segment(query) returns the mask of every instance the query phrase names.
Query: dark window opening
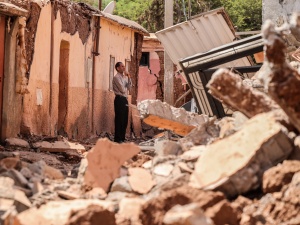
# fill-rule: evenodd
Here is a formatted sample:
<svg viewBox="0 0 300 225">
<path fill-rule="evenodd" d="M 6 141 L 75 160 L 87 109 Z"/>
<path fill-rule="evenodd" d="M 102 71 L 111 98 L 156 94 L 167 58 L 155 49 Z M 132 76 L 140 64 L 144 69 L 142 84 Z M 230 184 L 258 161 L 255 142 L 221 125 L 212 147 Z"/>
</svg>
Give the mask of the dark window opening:
<svg viewBox="0 0 300 225">
<path fill-rule="evenodd" d="M 142 52 L 142 54 L 140 62 L 140 66 L 149 66 L 147 67 L 151 66 L 149 64 L 149 52 Z"/>
</svg>

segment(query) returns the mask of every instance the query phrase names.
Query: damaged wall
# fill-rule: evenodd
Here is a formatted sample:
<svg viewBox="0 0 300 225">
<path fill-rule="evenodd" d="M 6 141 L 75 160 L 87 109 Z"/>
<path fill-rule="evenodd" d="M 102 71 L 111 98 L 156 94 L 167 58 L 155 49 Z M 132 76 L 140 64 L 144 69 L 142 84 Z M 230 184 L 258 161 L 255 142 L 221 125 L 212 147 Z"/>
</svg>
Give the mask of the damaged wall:
<svg viewBox="0 0 300 225">
<path fill-rule="evenodd" d="M 30 78 L 28 86 L 30 94 L 24 96 L 23 128 L 28 128 L 22 131 L 40 135 L 43 134 L 52 135 L 56 135 L 59 129 L 62 134 L 67 133 L 69 137 L 84 137 L 89 133 L 88 124 L 91 120 L 87 110 L 89 89 L 86 88 L 85 71 L 85 58 L 91 55 L 91 48 L 92 44 L 91 35 L 86 44 L 83 44 L 78 32 L 73 35 L 62 31 L 62 25 L 63 17 L 68 17 L 64 13 L 62 17 L 60 11 L 58 11 L 52 26 L 53 37 L 54 37 L 52 45 L 53 53 L 53 59 L 52 74 L 50 74 L 51 40 L 51 8 L 51 3 L 42 8 L 36 33 L 35 48 L 35 52 L 30 72 Z M 64 45 L 68 45 L 67 51 L 69 52 L 68 65 L 64 72 L 59 69 L 65 66 L 64 61 L 60 61 L 62 55 L 65 47 Z M 64 100 L 60 96 L 59 89 L 60 85 L 67 89 L 67 96 Z M 60 115 L 58 111 L 64 111 L 58 107 L 65 107 L 64 115 Z M 61 124 L 58 123 L 60 117 L 63 118 Z M 65 80 L 59 78 L 63 76 L 67 76 Z M 63 102 L 59 106 L 59 101 Z M 52 84 L 49 83 L 52 79 Z"/>
</svg>

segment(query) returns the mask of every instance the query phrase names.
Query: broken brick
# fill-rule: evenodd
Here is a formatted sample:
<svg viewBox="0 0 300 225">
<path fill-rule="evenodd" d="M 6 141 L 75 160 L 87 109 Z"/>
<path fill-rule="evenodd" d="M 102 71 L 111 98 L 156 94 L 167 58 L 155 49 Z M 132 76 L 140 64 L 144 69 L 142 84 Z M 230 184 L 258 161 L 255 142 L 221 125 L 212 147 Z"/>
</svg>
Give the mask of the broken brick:
<svg viewBox="0 0 300 225">
<path fill-rule="evenodd" d="M 99 139 L 96 144 L 87 154 L 86 158 L 82 160 L 80 165 L 78 178 L 83 186 L 92 187 L 100 187 L 107 191 L 111 182 L 115 179 L 120 176 L 120 168 L 125 161 L 131 158 L 135 155 L 139 153 L 140 150 L 139 147 L 132 143 L 117 144 L 112 142 L 107 139 Z"/>
</svg>

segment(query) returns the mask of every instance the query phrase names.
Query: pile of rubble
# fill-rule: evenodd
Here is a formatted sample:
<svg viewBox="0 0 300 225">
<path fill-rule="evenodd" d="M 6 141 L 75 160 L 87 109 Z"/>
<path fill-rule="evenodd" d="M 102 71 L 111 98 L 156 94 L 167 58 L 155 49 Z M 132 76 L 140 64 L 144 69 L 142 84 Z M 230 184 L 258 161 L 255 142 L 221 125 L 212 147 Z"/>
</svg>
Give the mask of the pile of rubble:
<svg viewBox="0 0 300 225">
<path fill-rule="evenodd" d="M 46 151 L 67 151 L 70 155 L 82 154 L 80 166 L 75 167 L 72 174 L 65 174 L 41 161 L 30 163 L 22 161 L 16 152 L 0 152 L 0 224 L 11 225 L 54 224 L 58 225 L 85 224 L 94 225 L 98 224 L 147 225 L 206 225 L 241 224 L 245 225 L 258 224 L 300 224 L 300 135 L 300 110 L 299 106 L 300 86 L 300 74 L 285 61 L 285 48 L 282 36 L 283 29 L 276 29 L 268 22 L 263 31 L 266 44 L 266 61 L 258 75 L 264 81 L 264 85 L 268 90 L 269 95 L 254 89 L 241 81 L 238 76 L 223 68 L 214 74 L 208 85 L 212 95 L 236 110 L 233 116 L 219 120 L 203 115 L 192 114 L 181 109 L 177 109 L 159 101 L 143 101 L 138 107 L 145 123 L 162 129 L 168 130 L 148 141 L 139 144 L 129 143 L 117 144 L 105 139 L 99 139 L 93 148 L 86 152 L 83 147 L 65 141 L 57 143 L 35 143 L 35 148 Z M 71 153 L 65 149 L 76 149 L 75 153 Z"/>
</svg>

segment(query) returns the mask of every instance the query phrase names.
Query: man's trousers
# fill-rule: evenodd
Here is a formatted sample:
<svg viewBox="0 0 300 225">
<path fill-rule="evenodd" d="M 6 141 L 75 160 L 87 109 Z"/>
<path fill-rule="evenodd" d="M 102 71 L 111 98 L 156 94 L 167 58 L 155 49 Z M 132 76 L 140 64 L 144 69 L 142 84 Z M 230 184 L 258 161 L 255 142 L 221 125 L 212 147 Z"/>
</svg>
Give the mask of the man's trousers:
<svg viewBox="0 0 300 225">
<path fill-rule="evenodd" d="M 116 95 L 115 99 L 114 100 L 115 121 L 115 134 L 114 141 L 120 143 L 125 141 L 125 136 L 128 123 L 128 101 L 126 97 L 120 95 Z"/>
</svg>

